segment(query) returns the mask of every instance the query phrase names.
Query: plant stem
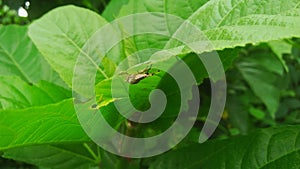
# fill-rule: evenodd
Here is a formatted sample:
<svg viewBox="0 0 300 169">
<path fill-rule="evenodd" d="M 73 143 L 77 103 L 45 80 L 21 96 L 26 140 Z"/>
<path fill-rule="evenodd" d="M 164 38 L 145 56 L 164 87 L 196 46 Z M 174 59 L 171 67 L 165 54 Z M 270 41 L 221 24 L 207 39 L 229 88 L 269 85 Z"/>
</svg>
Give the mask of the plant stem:
<svg viewBox="0 0 300 169">
<path fill-rule="evenodd" d="M 87 143 L 83 143 L 84 146 L 87 150 L 92 156 L 95 160 L 97 164 L 98 163 L 101 161 L 101 156 L 99 151 L 99 147 L 97 145 L 97 156 Z"/>
</svg>

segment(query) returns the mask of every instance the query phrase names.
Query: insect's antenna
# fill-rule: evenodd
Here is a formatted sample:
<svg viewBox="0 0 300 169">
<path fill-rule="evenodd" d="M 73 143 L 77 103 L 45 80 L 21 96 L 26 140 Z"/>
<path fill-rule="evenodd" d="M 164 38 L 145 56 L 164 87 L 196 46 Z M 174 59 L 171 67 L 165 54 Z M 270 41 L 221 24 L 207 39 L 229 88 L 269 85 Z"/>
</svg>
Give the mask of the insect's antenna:
<svg viewBox="0 0 300 169">
<path fill-rule="evenodd" d="M 75 104 L 83 104 L 93 99 L 94 97 L 93 95 L 93 97 L 85 99 L 80 100 L 79 98 L 75 98 L 74 101 Z"/>
<path fill-rule="evenodd" d="M 122 75 L 128 75 L 128 72 L 124 71 L 121 71 L 117 74 Z"/>
</svg>

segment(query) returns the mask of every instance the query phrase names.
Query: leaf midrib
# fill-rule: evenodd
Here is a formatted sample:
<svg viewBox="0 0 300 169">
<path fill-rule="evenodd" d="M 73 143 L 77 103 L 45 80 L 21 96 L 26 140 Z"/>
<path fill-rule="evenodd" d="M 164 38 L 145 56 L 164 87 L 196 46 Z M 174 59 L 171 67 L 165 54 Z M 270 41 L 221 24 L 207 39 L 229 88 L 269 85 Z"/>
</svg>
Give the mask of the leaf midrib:
<svg viewBox="0 0 300 169">
<path fill-rule="evenodd" d="M 75 43 L 72 39 L 68 37 L 66 33 L 56 24 L 53 25 L 57 26 L 55 27 L 59 29 L 62 34 L 66 39 L 68 41 L 79 51 L 78 54 L 82 53 L 97 69 L 107 80 L 109 78 L 104 71 L 104 70 L 101 69 L 93 60 L 89 55 L 80 48 L 78 44 Z"/>
<path fill-rule="evenodd" d="M 27 82 L 31 82 L 31 80 L 27 75 L 23 69 L 21 67 L 18 62 L 14 59 L 13 55 L 11 55 L 2 45 L 1 47 L 2 49 L 6 55 L 16 67 L 19 71 L 23 77 L 24 77 Z"/>
</svg>

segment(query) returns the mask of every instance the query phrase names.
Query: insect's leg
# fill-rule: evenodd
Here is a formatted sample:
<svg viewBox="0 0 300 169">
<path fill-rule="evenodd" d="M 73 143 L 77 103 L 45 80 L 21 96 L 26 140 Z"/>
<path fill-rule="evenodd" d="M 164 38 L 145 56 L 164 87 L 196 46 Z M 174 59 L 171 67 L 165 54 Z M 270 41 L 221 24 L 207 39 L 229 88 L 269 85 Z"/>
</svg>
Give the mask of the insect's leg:
<svg viewBox="0 0 300 169">
<path fill-rule="evenodd" d="M 144 71 L 144 73 L 148 75 L 150 70 L 151 70 L 152 64 L 150 64 L 150 66 L 145 68 Z"/>
<path fill-rule="evenodd" d="M 151 64 L 148 68 L 148 66 L 145 68 L 137 72 L 137 74 L 148 74 L 150 69 L 151 69 L 151 65 L 152 66 Z"/>
</svg>

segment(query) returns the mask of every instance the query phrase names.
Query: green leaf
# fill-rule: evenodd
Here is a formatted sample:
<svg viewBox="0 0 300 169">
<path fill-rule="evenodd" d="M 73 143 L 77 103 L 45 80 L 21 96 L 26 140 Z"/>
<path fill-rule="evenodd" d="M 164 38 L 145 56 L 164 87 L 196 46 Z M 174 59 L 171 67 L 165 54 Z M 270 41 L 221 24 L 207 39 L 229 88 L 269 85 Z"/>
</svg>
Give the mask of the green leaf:
<svg viewBox="0 0 300 169">
<path fill-rule="evenodd" d="M 234 127 L 238 128 L 242 134 L 246 134 L 251 128 L 252 127 L 249 119 L 249 115 L 248 108 L 250 103 L 251 97 L 250 92 L 245 92 L 247 93 L 239 94 L 229 94 L 227 95 L 226 104 L 226 109 L 228 110 L 229 118 L 230 122 L 232 123 Z"/>
<path fill-rule="evenodd" d="M 3 109 L 19 109 L 37 106 L 40 106 L 58 102 L 71 97 L 71 92 L 63 88 L 45 81 L 42 81 L 38 84 L 30 84 L 25 82 L 18 77 L 6 76 L 0 76 L 0 84 L 1 88 L 0 93 L 0 104 Z"/>
<path fill-rule="evenodd" d="M 255 43 L 264 42 L 272 40 L 276 40 L 295 36 L 299 37 L 300 33 L 298 27 L 299 27 L 300 13 L 299 1 L 295 0 L 290 0 L 286 1 L 282 0 L 272 0 L 262 3 L 258 3 L 254 0 L 247 1 L 245 0 L 232 1 L 226 0 L 215 0 L 209 2 L 192 15 L 189 19 L 192 23 L 196 24 L 200 29 L 204 31 L 209 40 L 211 40 L 215 49 L 220 49 L 228 47 L 243 46 L 248 43 Z M 273 8 L 276 6 L 281 8 Z"/>
<path fill-rule="evenodd" d="M 238 0 L 234 1 L 228 0 L 212 0 L 203 5 L 203 1 L 187 1 L 157 0 L 158 1 L 139 0 L 141 1 L 131 0 L 128 4 L 121 9 L 120 16 L 124 16 L 140 12 L 160 12 L 179 16 L 186 19 L 200 29 L 207 36 L 196 40 L 209 40 L 212 46 L 204 47 L 198 50 L 199 54 L 204 51 L 219 50 L 226 48 L 232 48 L 238 46 L 243 46 L 249 43 L 255 44 L 256 43 L 292 37 L 300 37 L 300 31 L 298 28 L 300 25 L 300 9 L 298 0 L 270 0 L 266 2 L 257 3 L 255 0 L 245 1 L 247 0 Z M 178 24 L 177 25 L 167 19 L 168 28 L 172 34 L 173 30 L 179 30 Z M 178 46 L 178 43 L 173 42 L 168 44 L 171 46 Z M 154 41 L 148 38 L 141 38 L 145 41 Z M 151 22 L 151 25 L 158 25 L 160 24 Z M 135 25 L 138 26 L 151 26 L 149 25 Z M 186 33 L 190 31 L 185 29 Z"/>
<path fill-rule="evenodd" d="M 76 142 L 89 141 L 89 139 L 82 129 L 78 121 L 73 105 L 73 100 L 69 99 L 55 104 L 51 104 L 40 107 L 34 107 L 21 110 L 0 110 L 0 150 L 3 150 L 21 146 L 43 144 L 69 142 Z"/>
<path fill-rule="evenodd" d="M 140 163 L 141 159 L 134 159 L 121 157 L 107 152 L 106 151 L 102 151 L 101 154 L 102 160 L 103 160 L 100 165 L 100 168 L 117 169 L 140 169 Z"/>
<path fill-rule="evenodd" d="M 300 102 L 297 98 L 289 97 L 287 98 L 282 99 L 281 104 L 280 104 L 277 112 L 276 113 L 276 118 L 288 118 L 290 117 L 289 114 L 292 110 L 299 110 L 300 106 Z"/>
<path fill-rule="evenodd" d="M 265 118 L 265 113 L 260 109 L 254 107 L 250 107 L 249 111 L 251 115 L 253 115 L 255 118 L 260 120 Z"/>
<path fill-rule="evenodd" d="M 125 5 L 121 8 L 120 13 L 118 17 L 125 16 L 131 14 L 142 12 L 163 12 L 181 17 L 182 18 L 186 19 L 194 13 L 199 8 L 207 2 L 209 1 L 207 0 L 191 0 L 187 1 L 179 0 L 157 0 L 153 1 L 145 0 L 138 1 L 140 0 L 129 0 L 129 3 Z"/>
<path fill-rule="evenodd" d="M 43 92 L 47 93 L 49 97 L 51 97 L 53 101 L 52 103 L 60 102 L 61 101 L 65 99 L 71 98 L 72 96 L 72 94 L 70 90 L 65 90 L 67 89 L 58 86 L 54 84 L 50 83 L 46 81 L 40 81 L 36 86 L 40 88 Z"/>
<path fill-rule="evenodd" d="M 291 53 L 292 49 L 292 45 L 287 43 L 284 41 L 272 41 L 268 43 L 268 44 L 272 50 L 276 55 L 281 62 L 284 67 L 286 71 L 288 71 L 288 67 L 284 59 L 283 58 L 283 54 L 287 54 Z"/>
<path fill-rule="evenodd" d="M 200 55 L 197 55 L 194 53 L 186 55 L 183 57 L 183 61 L 187 64 L 193 73 L 195 78 L 196 78 L 198 84 L 201 84 L 204 78 L 208 78 L 209 76 L 207 71 L 206 66 L 216 66 L 215 60 L 211 61 L 212 62 L 211 65 L 207 65 L 205 66 L 203 62 L 199 59 L 199 56 L 203 57 L 201 58 L 210 57 L 215 59 L 213 56 L 217 53 L 212 52 L 208 52 Z M 217 55 L 219 55 L 216 57 L 220 57 L 220 61 L 222 64 L 223 68 L 220 68 L 226 70 L 232 66 L 233 62 L 238 56 L 239 50 L 237 49 L 225 49 L 221 51 L 218 51 Z M 215 73 L 218 74 L 219 74 L 220 67 L 215 67 L 211 73 L 217 72 Z M 214 76 L 209 78 L 212 78 L 212 80 L 219 80 L 217 76 L 217 75 Z"/>
<path fill-rule="evenodd" d="M 83 143 L 67 143 L 69 144 L 54 145 L 56 144 L 37 145 L 22 147 L 14 148 L 4 151 L 3 157 L 16 160 L 21 161 L 35 165 L 42 168 L 63 169 L 71 168 L 74 169 L 86 169 L 96 165 L 95 160 L 83 146 Z"/>
<path fill-rule="evenodd" d="M 105 8 L 102 14 L 102 15 L 107 21 L 111 21 L 115 19 L 118 16 L 119 12 L 123 5 L 127 4 L 128 2 L 128 0 L 111 0 L 107 6 Z"/>
<path fill-rule="evenodd" d="M 159 157 L 156 161 L 151 164 L 150 169 L 171 169 L 175 168 L 196 169 L 202 168 L 209 169 L 247 169 L 262 168 L 266 169 L 277 168 L 283 168 L 296 169 L 300 167 L 300 162 L 299 164 L 300 156 L 299 154 L 300 150 L 300 125 L 296 126 L 287 126 L 260 130 L 246 136 L 241 136 L 235 137 L 225 140 L 216 140 L 210 141 L 200 144 L 191 145 L 188 147 L 171 151 Z"/>
<path fill-rule="evenodd" d="M 254 93 L 266 106 L 272 118 L 276 117 L 274 116 L 279 104 L 280 90 L 276 85 L 278 78 L 278 74 L 273 73 L 275 72 L 278 73 L 283 71 L 282 65 L 277 58 L 273 55 L 267 54 L 269 53 L 265 51 L 260 50 L 256 51 L 252 51 L 248 56 L 252 56 L 244 59 L 236 65 L 239 71 Z"/>
<path fill-rule="evenodd" d="M 30 39 L 27 34 L 27 26 L 9 25 L 11 26 L 4 26 L 0 27 L 0 75 L 13 76 L 17 76 L 21 77 L 25 81 L 31 83 L 36 83 L 41 80 L 45 80 L 51 82 L 62 85 L 62 81 L 59 78 L 57 74 L 42 57 L 41 55 Z"/>
<path fill-rule="evenodd" d="M 29 34 L 31 38 L 39 50 L 50 64 L 59 74 L 62 79 L 63 79 L 70 87 L 72 83 L 73 71 L 78 56 L 81 51 L 82 53 L 82 48 L 85 43 L 97 30 L 103 26 L 106 22 L 102 17 L 91 11 L 86 9 L 73 6 L 63 6 L 65 7 L 60 7 L 53 10 L 31 24 L 29 28 Z"/>
</svg>

